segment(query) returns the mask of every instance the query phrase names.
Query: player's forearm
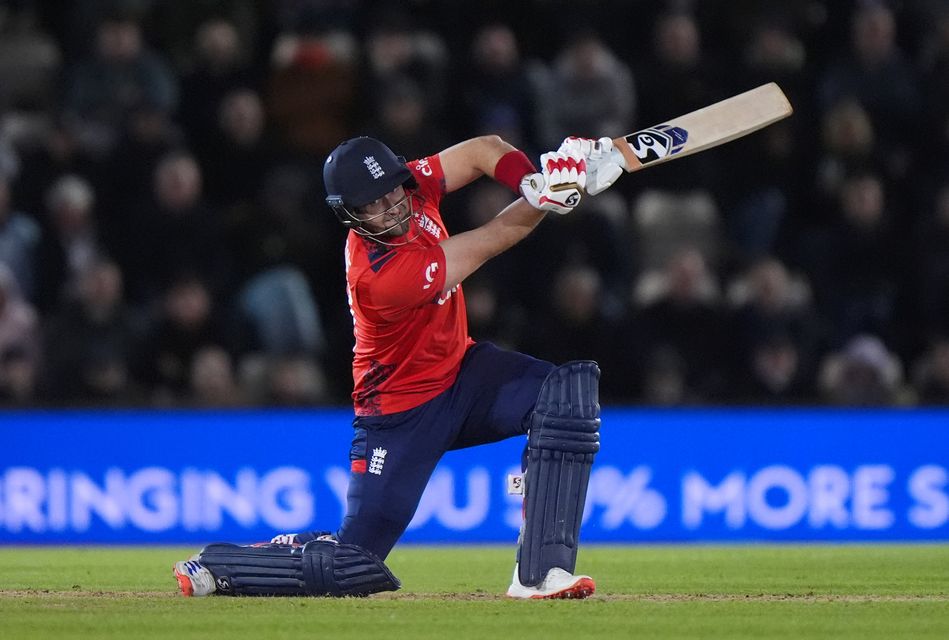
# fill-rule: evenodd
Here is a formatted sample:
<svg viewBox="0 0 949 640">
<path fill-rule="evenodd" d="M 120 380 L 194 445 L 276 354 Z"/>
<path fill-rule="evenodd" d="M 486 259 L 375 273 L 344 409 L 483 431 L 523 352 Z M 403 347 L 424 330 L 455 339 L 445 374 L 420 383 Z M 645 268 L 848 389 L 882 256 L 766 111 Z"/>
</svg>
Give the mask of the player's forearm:
<svg viewBox="0 0 949 640">
<path fill-rule="evenodd" d="M 513 202 L 494 218 L 483 226 L 486 236 L 490 238 L 492 243 L 496 244 L 496 251 L 491 257 L 509 249 L 522 240 L 542 221 L 547 212 L 535 209 L 522 197 Z"/>
<path fill-rule="evenodd" d="M 514 179 L 506 176 L 512 169 L 505 170 L 507 163 L 502 163 L 500 170 L 497 164 L 508 154 L 517 151 L 514 147 L 496 135 L 487 135 L 470 139 L 455 145 L 441 152 L 440 157 L 446 181 L 446 191 L 452 192 L 468 184 L 482 176 L 492 177 L 506 184 L 513 181 L 515 185 L 523 174 L 533 172 L 528 168 L 524 168 L 523 172 Z"/>
<path fill-rule="evenodd" d="M 526 237 L 540 222 L 545 217 L 545 212 L 535 209 L 521 197 L 507 207 L 492 220 L 478 228 L 449 238 L 441 243 L 446 259 L 446 280 L 444 288 L 446 291 L 460 283 L 487 261 L 512 247 Z"/>
</svg>

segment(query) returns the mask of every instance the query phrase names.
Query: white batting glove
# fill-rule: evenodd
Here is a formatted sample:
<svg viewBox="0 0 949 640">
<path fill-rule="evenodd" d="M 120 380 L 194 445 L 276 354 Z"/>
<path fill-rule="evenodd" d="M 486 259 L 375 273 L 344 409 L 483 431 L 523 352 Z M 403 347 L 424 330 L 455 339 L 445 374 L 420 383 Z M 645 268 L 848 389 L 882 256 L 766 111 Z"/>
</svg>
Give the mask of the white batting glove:
<svg viewBox="0 0 949 640">
<path fill-rule="evenodd" d="M 525 176 L 521 181 L 520 188 L 522 195 L 534 208 L 545 211 L 552 211 L 562 215 L 570 212 L 580 201 L 587 182 L 586 161 L 582 154 L 558 152 L 547 152 L 540 157 L 541 172 Z"/>
<path fill-rule="evenodd" d="M 613 141 L 608 137 L 603 137 L 596 140 L 571 136 L 563 141 L 558 151 L 566 153 L 582 155 L 586 159 L 587 171 L 587 180 L 586 193 L 590 195 L 597 195 L 612 185 L 624 171 L 621 154 L 613 153 Z"/>
<path fill-rule="evenodd" d="M 280 534 L 275 536 L 270 540 L 271 544 L 280 544 L 289 545 L 298 544 L 299 540 L 298 539 L 299 534 L 295 533 L 289 533 L 285 534 Z"/>
</svg>

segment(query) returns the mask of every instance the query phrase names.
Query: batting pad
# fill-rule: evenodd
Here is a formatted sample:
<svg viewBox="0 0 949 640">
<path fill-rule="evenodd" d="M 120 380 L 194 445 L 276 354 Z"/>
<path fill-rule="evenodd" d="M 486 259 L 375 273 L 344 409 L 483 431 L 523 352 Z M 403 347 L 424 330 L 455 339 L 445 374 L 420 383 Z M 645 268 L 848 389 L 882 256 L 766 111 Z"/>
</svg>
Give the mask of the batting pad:
<svg viewBox="0 0 949 640">
<path fill-rule="evenodd" d="M 359 546 L 315 539 L 301 547 L 278 544 L 258 546 L 245 546 L 223 543 L 210 544 L 199 553 L 198 561 L 209 570 L 215 578 L 218 593 L 225 595 L 268 596 L 363 596 L 382 591 L 397 590 L 402 584 L 377 556 Z"/>
<path fill-rule="evenodd" d="M 520 543 L 518 576 L 522 585 L 534 586 L 540 583 L 552 567 L 559 567 L 573 574 L 575 568 L 579 531 L 593 459 L 599 448 L 600 408 L 598 402 L 599 367 L 592 361 L 574 361 L 556 368 L 550 373 L 542 386 L 530 423 L 526 480 L 525 521 Z"/>
</svg>

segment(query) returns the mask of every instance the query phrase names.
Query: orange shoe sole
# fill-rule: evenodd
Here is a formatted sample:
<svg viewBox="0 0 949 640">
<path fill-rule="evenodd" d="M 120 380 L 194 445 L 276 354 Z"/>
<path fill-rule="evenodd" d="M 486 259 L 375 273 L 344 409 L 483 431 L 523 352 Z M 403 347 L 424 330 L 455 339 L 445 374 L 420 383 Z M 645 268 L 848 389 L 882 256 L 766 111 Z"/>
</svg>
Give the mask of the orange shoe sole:
<svg viewBox="0 0 949 640">
<path fill-rule="evenodd" d="M 175 570 L 174 573 L 183 596 L 186 597 L 192 597 L 194 592 L 192 583 L 189 577 Z"/>
<path fill-rule="evenodd" d="M 594 594 L 596 589 L 594 580 L 587 578 L 582 578 L 573 585 L 561 591 L 545 595 L 535 595 L 530 597 L 530 599 L 584 599 Z"/>
</svg>

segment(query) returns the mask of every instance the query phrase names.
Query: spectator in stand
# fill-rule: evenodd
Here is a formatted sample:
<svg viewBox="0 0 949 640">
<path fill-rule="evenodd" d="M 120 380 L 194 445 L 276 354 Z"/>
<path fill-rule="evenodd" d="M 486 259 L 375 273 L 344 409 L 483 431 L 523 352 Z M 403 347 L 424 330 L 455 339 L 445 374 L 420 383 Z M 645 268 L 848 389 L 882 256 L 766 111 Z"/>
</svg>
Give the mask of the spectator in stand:
<svg viewBox="0 0 949 640">
<path fill-rule="evenodd" d="M 742 55 L 743 73 L 742 80 L 747 83 L 748 88 L 771 82 L 777 82 L 788 96 L 796 111 L 808 103 L 808 78 L 806 74 L 808 62 L 808 52 L 802 40 L 796 32 L 792 18 L 781 12 L 771 12 L 763 11 L 751 20 L 750 33 L 742 34 L 749 38 Z"/>
<path fill-rule="evenodd" d="M 37 128 L 33 137 L 22 142 L 18 147 L 19 171 L 17 179 L 15 196 L 20 208 L 27 211 L 42 211 L 45 206 L 46 195 L 51 185 L 64 175 L 75 175 L 83 178 L 93 185 L 108 189 L 115 186 L 105 175 L 107 165 L 86 153 L 79 144 L 76 132 L 64 123 L 63 118 L 50 116 L 45 125 Z M 0 136 L 0 148 L 4 137 Z"/>
<path fill-rule="evenodd" d="M 37 255 L 42 236 L 41 228 L 32 215 L 13 209 L 11 198 L 10 180 L 0 171 L 0 262 L 11 271 L 19 289 L 27 299 L 34 300 L 37 292 L 36 287 Z"/>
<path fill-rule="evenodd" d="M 396 76 L 385 82 L 376 100 L 365 128 L 369 135 L 378 139 L 385 140 L 407 158 L 427 157 L 437 149 L 447 148 L 451 143 L 439 120 L 433 117 L 429 110 L 429 101 L 413 79 L 403 76 Z"/>
<path fill-rule="evenodd" d="M 636 352 L 644 354 L 642 362 L 664 362 L 662 369 L 680 370 L 684 387 L 681 397 L 694 401 L 712 401 L 720 399 L 725 391 L 726 356 L 725 341 L 726 315 L 721 304 L 718 284 L 701 253 L 693 248 L 686 248 L 673 255 L 661 273 L 643 273 L 634 293 L 634 301 L 636 309 L 635 325 L 631 332 L 638 344 Z"/>
<path fill-rule="evenodd" d="M 543 64 L 535 61 L 526 61 L 522 58 L 517 36 L 512 28 L 505 24 L 493 23 L 478 29 L 471 46 L 470 57 L 458 72 L 460 80 L 453 84 L 453 127 L 459 139 L 488 132 L 487 128 L 507 115 L 513 119 L 512 125 L 503 132 L 503 137 L 519 148 L 541 149 L 539 116 L 541 109 L 541 97 L 549 72 Z M 521 135 L 509 135 L 514 130 Z"/>
<path fill-rule="evenodd" d="M 37 405 L 36 391 L 38 374 L 38 363 L 25 352 L 16 347 L 0 353 L 0 405 L 9 407 L 32 408 Z"/>
<path fill-rule="evenodd" d="M 211 291 L 199 276 L 185 274 L 176 278 L 165 292 L 160 312 L 146 332 L 136 365 L 136 376 L 150 390 L 151 402 L 162 405 L 178 404 L 187 397 L 192 369 L 196 355 L 205 348 L 223 346 L 230 355 L 239 356 L 247 347 L 245 334 L 240 326 L 235 326 L 224 311 L 216 305 Z"/>
<path fill-rule="evenodd" d="M 501 295 L 498 290 L 500 284 L 492 278 L 477 273 L 465 281 L 465 292 L 469 333 L 476 341 L 489 341 L 504 349 L 517 349 L 522 340 L 525 324 L 524 310 L 521 306 L 501 303 Z"/>
<path fill-rule="evenodd" d="M 631 388 L 640 387 L 637 400 L 648 406 L 677 406 L 700 403 L 702 399 L 687 384 L 687 365 L 677 350 L 668 346 L 660 346 L 651 350 L 647 357 L 641 361 L 639 375 L 641 382 L 638 386 L 636 378 L 631 376 L 624 380 L 624 384 Z"/>
<path fill-rule="evenodd" d="M 116 145 L 105 165 L 105 190 L 105 197 L 98 208 L 102 228 L 108 236 L 107 242 L 116 255 L 122 255 L 128 239 L 141 231 L 135 227 L 136 217 L 128 214 L 142 204 L 142 195 L 152 191 L 155 170 L 167 155 L 182 148 L 184 136 L 180 128 L 171 118 L 171 113 L 161 105 L 143 102 L 130 108 Z M 101 186 L 96 193 L 103 193 Z"/>
<path fill-rule="evenodd" d="M 660 190 L 647 190 L 631 202 L 631 226 L 633 253 L 641 272 L 661 272 L 673 257 L 686 248 L 692 248 L 700 252 L 707 262 L 716 262 L 722 258 L 725 250 L 721 236 L 721 216 L 716 200 L 710 192 L 703 190 L 680 192 Z"/>
<path fill-rule="evenodd" d="M 884 406 L 909 403 L 912 399 L 903 383 L 903 367 L 898 357 L 887 349 L 886 345 L 878 337 L 868 334 L 860 334 L 848 341 L 842 350 L 828 355 L 822 363 L 819 378 L 820 390 L 825 400 L 831 404 L 849 406 Z"/>
<path fill-rule="evenodd" d="M 148 49 L 145 45 L 139 19 L 133 12 L 126 11 L 111 14 L 98 25 L 96 32 L 96 48 L 93 56 L 74 65 L 67 71 L 63 105 L 67 120 L 82 147 L 94 155 L 107 156 L 115 146 L 130 110 L 144 103 L 153 105 L 167 112 L 175 112 L 178 100 L 178 79 L 159 53 Z"/>
<path fill-rule="evenodd" d="M 231 268 L 237 282 L 243 282 L 266 269 L 282 265 L 291 265 L 301 270 L 310 281 L 315 283 L 336 273 L 343 275 L 339 261 L 329 259 L 329 243 L 338 236 L 330 225 L 334 220 L 313 215 L 314 199 L 314 185 L 304 166 L 293 164 L 275 166 L 262 179 L 261 189 L 250 209 L 240 208 L 232 211 L 226 222 L 227 245 L 229 254 L 241 257 Z M 326 287 L 321 287 L 319 293 L 326 294 Z"/>
<path fill-rule="evenodd" d="M 798 346 L 790 337 L 778 334 L 762 337 L 753 343 L 747 369 L 733 384 L 730 390 L 733 401 L 749 404 L 776 405 L 801 404 L 812 401 L 814 394 L 813 375 L 804 369 L 803 358 Z"/>
<path fill-rule="evenodd" d="M 721 178 L 711 187 L 724 215 L 725 229 L 736 262 L 743 266 L 780 250 L 780 243 L 787 231 L 799 218 L 804 189 L 799 183 L 804 163 L 798 155 L 809 151 L 796 143 L 806 130 L 804 123 L 809 117 L 810 86 L 807 82 L 807 53 L 788 16 L 766 12 L 761 15 L 748 19 L 747 31 L 740 36 L 750 38 L 742 53 L 741 68 L 734 81 L 732 94 L 771 82 L 777 81 L 795 109 L 795 117 L 776 123 L 755 135 L 739 139 L 721 149 L 718 154 Z M 728 179 L 741 174 L 742 180 Z"/>
<path fill-rule="evenodd" d="M 728 298 L 733 309 L 730 322 L 731 351 L 735 359 L 736 370 L 739 378 L 748 372 L 754 363 L 755 350 L 764 343 L 780 346 L 787 341 L 793 345 L 799 369 L 813 375 L 821 339 L 818 315 L 812 304 L 810 286 L 802 276 L 793 276 L 779 259 L 768 257 L 759 261 L 733 281 L 729 287 Z"/>
<path fill-rule="evenodd" d="M 852 31 L 848 50 L 824 70 L 818 85 L 819 107 L 826 112 L 842 100 L 855 99 L 867 110 L 886 155 L 903 164 L 902 175 L 906 172 L 910 159 L 910 147 L 919 128 L 921 109 L 919 74 L 898 45 L 896 21 L 892 10 L 883 2 L 859 3 L 852 14 Z"/>
<path fill-rule="evenodd" d="M 195 50 L 195 42 L 201 42 L 212 48 L 225 48 L 239 43 L 242 60 L 251 60 L 258 53 L 257 48 L 266 38 L 264 21 L 276 11 L 271 6 L 281 4 L 283 0 L 275 0 L 262 5 L 254 0 L 202 0 L 198 2 L 155 2 L 151 0 L 119 0 L 147 7 L 146 21 L 149 39 L 159 47 L 176 69 L 183 70 L 192 69 L 200 64 L 201 53 Z M 225 23 L 233 34 L 210 34 L 202 33 L 207 26 Z M 297 5 L 311 4 L 309 0 L 302 2 L 293 2 Z M 205 38 L 221 38 L 208 44 Z M 215 50 L 208 55 L 220 54 L 220 50 Z"/>
<path fill-rule="evenodd" d="M 254 206 L 265 178 L 274 163 L 275 153 L 266 129 L 267 123 L 262 100 L 258 92 L 248 89 L 239 89 L 225 95 L 220 101 L 218 116 L 211 136 L 202 153 L 202 164 L 206 178 L 206 191 L 209 202 L 221 211 L 228 224 L 244 216 L 253 215 Z M 221 162 L 224 157 L 228 162 Z"/>
<path fill-rule="evenodd" d="M 29 399 L 32 394 L 36 372 L 40 357 L 41 349 L 39 316 L 35 308 L 22 298 L 17 282 L 10 269 L 0 261 L 0 402 L 16 403 Z"/>
<path fill-rule="evenodd" d="M 676 11 L 660 15 L 653 26 L 652 55 L 643 59 L 643 63 L 635 69 L 637 86 L 638 106 L 637 128 L 656 125 L 673 117 L 704 107 L 727 96 L 726 84 L 722 81 L 716 58 L 703 48 L 702 31 L 694 15 L 686 12 Z M 649 172 L 637 181 L 637 189 L 649 186 L 673 189 L 712 188 L 718 183 L 715 163 L 711 157 L 699 155 L 688 160 L 691 171 L 662 169 Z"/>
<path fill-rule="evenodd" d="M 313 359 L 302 356 L 290 356 L 275 359 L 269 367 L 267 379 L 268 387 L 267 404 L 285 407 L 303 407 L 327 403 L 330 399 L 324 372 Z"/>
<path fill-rule="evenodd" d="M 135 233 L 128 238 L 125 265 L 131 298 L 140 302 L 148 301 L 166 287 L 181 272 L 199 273 L 217 295 L 225 291 L 232 275 L 229 269 L 229 258 L 223 240 L 223 233 L 218 212 L 207 204 L 203 194 L 203 181 L 201 169 L 192 155 L 184 152 L 172 152 L 161 159 L 154 172 L 151 196 L 134 209 Z"/>
<path fill-rule="evenodd" d="M 95 203 L 95 194 L 91 185 L 84 179 L 74 175 L 65 175 L 52 184 L 46 195 L 47 216 L 46 229 L 39 250 L 38 290 L 37 304 L 45 314 L 61 307 L 65 298 L 74 298 L 82 275 L 102 256 L 103 248 L 99 235 L 99 226 L 94 213 Z"/>
<path fill-rule="evenodd" d="M 396 2 L 373 13 L 374 19 L 368 30 L 364 43 L 366 62 L 362 94 L 366 100 L 377 99 L 394 78 L 409 78 L 418 86 L 426 102 L 426 110 L 430 115 L 429 125 L 445 126 L 440 120 L 447 100 L 446 79 L 449 57 L 446 45 L 440 34 L 423 28 Z"/>
<path fill-rule="evenodd" d="M 317 22 L 301 20 L 290 30 L 280 33 L 275 39 L 272 52 L 270 73 L 266 81 L 268 108 L 279 141 L 287 152 L 321 157 L 332 149 L 339 139 L 345 138 L 359 118 L 357 98 L 358 76 L 358 43 L 352 34 L 345 30 L 328 28 Z"/>
<path fill-rule="evenodd" d="M 821 155 L 814 164 L 815 180 L 812 188 L 818 204 L 826 206 L 835 200 L 846 177 L 855 171 L 872 167 L 878 160 L 876 138 L 873 125 L 865 108 L 855 99 L 844 99 L 827 109 L 821 117 Z"/>
<path fill-rule="evenodd" d="M 545 146 L 557 146 L 561 140 L 570 135 L 597 138 L 604 136 L 615 137 L 629 133 L 636 118 L 637 94 L 631 68 L 616 56 L 605 42 L 592 31 L 585 31 L 576 36 L 554 60 L 549 85 L 557 99 L 546 99 L 543 110 L 547 120 L 544 138 Z"/>
<path fill-rule="evenodd" d="M 232 356 L 225 350 L 216 346 L 207 346 L 195 353 L 191 363 L 189 379 L 190 394 L 186 404 L 199 407 L 214 407 L 219 408 L 240 406 L 244 404 L 243 394 L 236 381 Z"/>
<path fill-rule="evenodd" d="M 847 178 L 841 188 L 839 198 L 839 216 L 831 230 L 828 265 L 829 271 L 823 274 L 825 310 L 833 323 L 834 331 L 833 342 L 838 345 L 859 333 L 870 333 L 887 336 L 893 328 L 891 324 L 895 316 L 899 279 L 898 269 L 903 257 L 899 252 L 903 243 L 895 242 L 892 214 L 887 208 L 886 194 L 878 176 L 871 173 L 858 173 Z"/>
<path fill-rule="evenodd" d="M 925 354 L 919 359 L 914 368 L 914 385 L 919 395 L 919 404 L 930 405 L 944 405 L 949 404 L 949 338 L 942 336 L 935 340 Z"/>
<path fill-rule="evenodd" d="M 585 264 L 596 270 L 600 282 L 601 310 L 606 316 L 614 318 L 626 304 L 628 285 L 633 269 L 633 259 L 628 227 L 628 204 L 621 194 L 612 191 L 582 201 L 570 216 L 557 216 L 547 221 L 532 234 L 519 257 L 527 266 L 524 276 L 528 284 L 527 289 L 521 296 L 535 314 L 543 314 L 548 301 L 558 294 L 546 274 L 557 273 L 565 264 Z M 557 252 L 549 251 L 550 246 L 560 247 Z"/>
<path fill-rule="evenodd" d="M 79 405 L 123 405 L 135 401 L 136 395 L 130 374 L 131 360 L 141 334 L 140 324 L 124 301 L 122 275 L 117 264 L 99 259 L 85 268 L 81 276 L 75 298 L 66 301 L 50 321 L 46 334 L 43 373 L 43 391 L 45 399 L 56 404 Z"/>
<path fill-rule="evenodd" d="M 550 301 L 545 310 L 531 324 L 531 329 L 525 336 L 525 350 L 544 360 L 559 362 L 582 359 L 584 354 L 604 366 L 607 344 L 605 337 L 615 334 L 608 329 L 609 323 L 603 312 L 603 282 L 597 271 L 588 265 L 577 264 L 562 266 L 549 290 Z"/>
<path fill-rule="evenodd" d="M 238 295 L 238 305 L 255 344 L 265 352 L 275 354 L 300 353 L 314 355 L 322 354 L 326 346 L 324 331 L 318 309 L 308 283 L 298 269 L 288 266 L 279 266 L 264 271 L 253 277 L 243 286 Z"/>
<path fill-rule="evenodd" d="M 247 44 L 243 42 L 235 24 L 226 19 L 214 18 L 202 24 L 195 35 L 193 47 L 193 67 L 182 76 L 182 91 L 178 118 L 185 130 L 191 147 L 197 151 L 206 149 L 212 142 L 219 119 L 221 103 L 225 96 L 241 89 L 255 90 L 260 86 L 249 65 Z"/>
<path fill-rule="evenodd" d="M 792 276 L 783 263 L 775 258 L 765 258 L 755 264 L 729 286 L 728 299 L 734 308 L 730 322 L 731 352 L 734 359 L 731 390 L 736 400 L 771 404 L 803 401 L 815 375 L 820 339 L 818 317 L 813 307 L 808 283 L 802 278 Z"/>
<path fill-rule="evenodd" d="M 55 42 L 39 28 L 36 9 L 28 2 L 5 3 L 0 12 L 0 111 L 14 109 L 23 114 L 40 114 L 52 107 L 57 75 L 60 71 L 61 53 Z"/>
<path fill-rule="evenodd" d="M 326 374 L 317 360 L 301 354 L 267 355 L 257 353 L 244 356 L 239 365 L 241 386 L 248 404 L 255 406 L 304 407 L 325 404 L 333 404 L 339 401 L 331 395 Z"/>
</svg>

